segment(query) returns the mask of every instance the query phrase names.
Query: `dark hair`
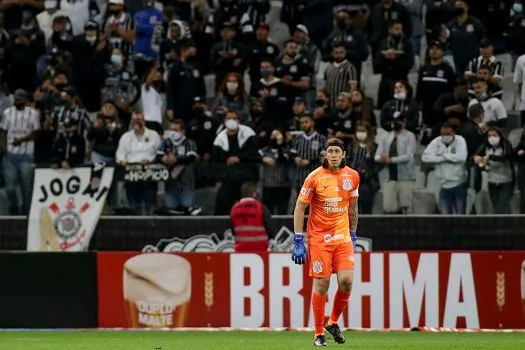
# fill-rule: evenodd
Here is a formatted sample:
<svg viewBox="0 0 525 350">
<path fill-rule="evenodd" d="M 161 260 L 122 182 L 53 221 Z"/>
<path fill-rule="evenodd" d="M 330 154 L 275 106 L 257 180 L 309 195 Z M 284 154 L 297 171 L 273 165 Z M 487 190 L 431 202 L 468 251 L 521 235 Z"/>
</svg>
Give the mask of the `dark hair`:
<svg viewBox="0 0 525 350">
<path fill-rule="evenodd" d="M 346 51 L 346 47 L 344 43 L 342 42 L 335 42 L 331 47 L 332 51 L 333 50 L 337 48 L 341 48 L 341 47 L 345 49 Z"/>
<path fill-rule="evenodd" d="M 326 156 L 326 151 L 329 147 L 334 146 L 341 148 L 342 152 L 345 152 L 345 147 L 344 142 L 337 138 L 332 138 L 328 139 L 325 145 L 325 151 L 320 160 L 322 165 L 325 169 L 329 168 L 329 165 L 328 160 Z M 346 166 L 346 161 L 344 156 L 338 168 L 342 168 Z"/>
<path fill-rule="evenodd" d="M 449 128 L 453 130 L 455 133 L 456 129 L 456 126 L 450 123 L 446 122 L 442 124 L 440 128 L 441 129 L 447 128 L 447 129 Z"/>
<path fill-rule="evenodd" d="M 400 24 L 402 27 L 403 25 L 404 24 L 400 21 L 398 20 L 395 20 L 391 21 L 389 25 L 389 29 L 394 27 L 395 25 Z"/>
<path fill-rule="evenodd" d="M 298 42 L 292 38 L 291 38 L 287 40 L 286 40 L 283 45 L 283 47 L 285 47 L 290 43 L 294 43 L 298 45 Z"/>
<path fill-rule="evenodd" d="M 179 125 L 182 129 L 182 130 L 186 130 L 186 126 L 184 121 L 181 119 L 175 119 L 171 121 L 171 124 L 175 125 Z"/>
<path fill-rule="evenodd" d="M 250 197 L 255 193 L 257 192 L 257 185 L 255 182 L 249 181 L 247 181 L 243 183 L 241 187 L 241 193 L 242 197 Z"/>
<path fill-rule="evenodd" d="M 189 39 L 183 39 L 179 41 L 177 47 L 178 45 L 179 52 L 185 51 L 190 48 L 192 47 L 196 47 L 196 43 L 193 40 Z"/>
<path fill-rule="evenodd" d="M 274 60 L 269 57 L 265 57 L 263 58 L 262 58 L 260 62 L 261 64 L 264 63 L 268 63 L 273 67 L 275 67 L 275 63 Z"/>
</svg>

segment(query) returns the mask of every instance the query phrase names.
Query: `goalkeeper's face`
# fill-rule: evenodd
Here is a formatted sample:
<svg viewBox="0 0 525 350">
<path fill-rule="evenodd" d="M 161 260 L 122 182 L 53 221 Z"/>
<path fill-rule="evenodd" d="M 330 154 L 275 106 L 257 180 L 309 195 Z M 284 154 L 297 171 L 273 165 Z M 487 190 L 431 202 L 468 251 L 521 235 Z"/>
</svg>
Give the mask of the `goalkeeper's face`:
<svg viewBox="0 0 525 350">
<path fill-rule="evenodd" d="M 341 163 L 345 156 L 345 152 L 338 146 L 329 146 L 326 150 L 326 158 L 328 162 L 328 165 L 332 168 L 338 168 L 341 164 Z"/>
</svg>

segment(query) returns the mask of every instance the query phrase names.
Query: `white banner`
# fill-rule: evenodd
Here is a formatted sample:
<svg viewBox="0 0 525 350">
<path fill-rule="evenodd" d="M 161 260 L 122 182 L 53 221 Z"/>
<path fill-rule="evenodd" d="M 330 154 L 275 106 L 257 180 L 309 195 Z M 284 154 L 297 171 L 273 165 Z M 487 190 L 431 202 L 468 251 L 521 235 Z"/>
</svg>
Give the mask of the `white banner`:
<svg viewBox="0 0 525 350">
<path fill-rule="evenodd" d="M 86 251 L 100 216 L 113 178 L 114 168 L 92 167 L 83 167 L 66 170 L 62 169 L 36 169 L 35 172 L 31 206 L 28 223 L 27 251 Z"/>
</svg>

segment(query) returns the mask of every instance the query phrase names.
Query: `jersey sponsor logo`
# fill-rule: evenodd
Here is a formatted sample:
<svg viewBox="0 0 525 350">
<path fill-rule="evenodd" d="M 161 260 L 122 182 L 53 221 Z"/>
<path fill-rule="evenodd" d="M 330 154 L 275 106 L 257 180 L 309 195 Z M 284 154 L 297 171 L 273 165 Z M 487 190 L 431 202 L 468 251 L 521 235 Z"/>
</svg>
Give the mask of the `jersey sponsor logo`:
<svg viewBox="0 0 525 350">
<path fill-rule="evenodd" d="M 306 197 L 309 196 L 312 191 L 312 189 L 311 188 L 307 188 L 303 187 L 300 192 L 301 195 Z"/>
<path fill-rule="evenodd" d="M 344 234 L 341 233 L 333 235 L 327 234 L 324 236 L 324 242 L 327 243 L 331 242 L 332 241 L 336 241 L 345 239 L 345 234 Z"/>
<path fill-rule="evenodd" d="M 332 237 L 332 236 L 328 234 L 324 236 L 324 240 L 326 244 L 327 243 L 331 241 Z"/>
<path fill-rule="evenodd" d="M 343 179 L 342 182 L 342 186 L 344 191 L 349 191 L 352 187 L 352 181 L 349 179 Z"/>
<path fill-rule="evenodd" d="M 314 261 L 312 265 L 312 271 L 315 273 L 321 273 L 323 270 L 323 265 L 321 261 Z"/>
</svg>

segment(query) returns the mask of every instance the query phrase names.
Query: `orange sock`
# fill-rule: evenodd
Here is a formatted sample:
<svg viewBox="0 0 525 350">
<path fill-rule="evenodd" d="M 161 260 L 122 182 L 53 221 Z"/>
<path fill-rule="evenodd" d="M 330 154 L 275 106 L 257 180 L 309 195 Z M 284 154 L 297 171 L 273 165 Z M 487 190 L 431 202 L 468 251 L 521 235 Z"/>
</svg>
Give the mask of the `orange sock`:
<svg viewBox="0 0 525 350">
<path fill-rule="evenodd" d="M 326 295 L 321 295 L 314 291 L 312 298 L 312 304 L 314 321 L 315 329 L 315 336 L 322 335 L 324 334 L 324 326 L 325 312 L 327 297 Z"/>
<path fill-rule="evenodd" d="M 349 292 L 344 292 L 339 289 L 338 289 L 334 297 L 333 306 L 330 318 L 329 319 L 328 324 L 330 325 L 337 322 L 340 316 L 347 307 L 348 305 L 348 301 L 351 293 Z"/>
</svg>

